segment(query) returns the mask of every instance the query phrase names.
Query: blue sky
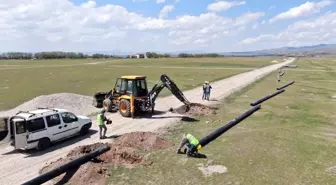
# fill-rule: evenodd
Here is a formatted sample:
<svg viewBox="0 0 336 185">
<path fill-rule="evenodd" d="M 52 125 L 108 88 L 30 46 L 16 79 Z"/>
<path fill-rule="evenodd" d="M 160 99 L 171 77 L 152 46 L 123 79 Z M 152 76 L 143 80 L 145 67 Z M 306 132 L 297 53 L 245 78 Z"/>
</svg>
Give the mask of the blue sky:
<svg viewBox="0 0 336 185">
<path fill-rule="evenodd" d="M 37 2 L 33 0 L 12 0 L 0 6 L 0 40 L 8 43 L 0 46 L 0 51 L 32 51 L 51 50 L 74 51 L 108 51 L 112 50 L 125 51 L 151 51 L 168 52 L 188 50 L 195 50 L 209 52 L 245 51 L 290 46 L 299 46 L 326 43 L 335 43 L 336 33 L 336 3 L 332 0 L 283 0 L 279 1 L 271 0 L 220 1 L 216 0 L 97 0 L 52 0 Z"/>
</svg>

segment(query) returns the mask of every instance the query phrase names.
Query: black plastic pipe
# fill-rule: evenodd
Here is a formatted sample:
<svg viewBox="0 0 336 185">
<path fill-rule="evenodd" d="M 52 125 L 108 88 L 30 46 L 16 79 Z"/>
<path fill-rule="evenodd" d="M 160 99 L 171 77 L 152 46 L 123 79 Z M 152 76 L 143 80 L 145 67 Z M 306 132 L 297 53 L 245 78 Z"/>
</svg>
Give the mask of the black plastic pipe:
<svg viewBox="0 0 336 185">
<path fill-rule="evenodd" d="M 276 89 L 279 90 L 283 89 L 295 83 L 295 81 L 292 81 Z"/>
<path fill-rule="evenodd" d="M 259 104 L 277 95 L 284 92 L 285 90 L 286 89 L 281 89 L 283 90 L 280 90 L 274 93 L 270 94 L 267 96 L 255 101 L 249 104 L 252 106 L 258 105 Z"/>
<path fill-rule="evenodd" d="M 37 185 L 42 184 L 70 170 L 80 166 L 81 165 L 102 154 L 110 150 L 110 146 L 106 145 L 86 155 L 80 157 L 72 161 L 54 169 L 35 178 L 23 184 L 24 185 Z"/>
<path fill-rule="evenodd" d="M 228 123 L 217 129 L 205 137 L 200 140 L 199 143 L 201 146 L 202 147 L 206 146 L 208 144 L 227 131 L 245 119 L 261 108 L 261 105 L 256 105 L 258 106 L 255 106 L 244 113 L 240 115 L 234 119 L 228 122 Z"/>
</svg>

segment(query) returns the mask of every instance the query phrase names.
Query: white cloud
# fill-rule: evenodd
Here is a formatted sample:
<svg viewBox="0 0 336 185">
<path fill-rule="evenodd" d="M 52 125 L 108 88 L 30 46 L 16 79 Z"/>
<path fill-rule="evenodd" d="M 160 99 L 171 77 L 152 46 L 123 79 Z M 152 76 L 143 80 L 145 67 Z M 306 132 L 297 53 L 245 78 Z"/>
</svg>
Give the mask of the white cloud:
<svg viewBox="0 0 336 185">
<path fill-rule="evenodd" d="M 217 1 L 217 2 L 210 4 L 207 6 L 207 10 L 213 12 L 220 12 L 225 11 L 232 8 L 232 7 L 237 6 L 243 5 L 247 3 L 244 1 L 231 1 L 233 2 L 225 1 Z"/>
<path fill-rule="evenodd" d="M 256 12 L 254 13 L 248 12 L 246 13 L 241 16 L 236 18 L 236 23 L 234 24 L 239 25 L 244 25 L 250 22 L 251 22 L 255 21 L 259 19 L 265 15 L 265 13 L 261 12 Z"/>
<path fill-rule="evenodd" d="M 163 3 L 165 3 L 165 0 L 156 0 L 157 5 L 158 4 Z"/>
<path fill-rule="evenodd" d="M 320 12 L 321 9 L 332 4 L 333 2 L 334 1 L 326 0 L 322 0 L 324 1 L 316 2 L 309 2 L 309 1 L 297 7 L 292 8 L 285 12 L 283 12 L 277 15 L 271 19 L 270 20 L 271 23 L 279 20 L 290 19 L 291 19 L 308 15 Z"/>
<path fill-rule="evenodd" d="M 83 3 L 81 6 L 81 7 L 86 8 L 92 8 L 96 6 L 96 2 L 91 0 L 90 0 L 86 3 Z"/>
<path fill-rule="evenodd" d="M 168 16 L 168 14 L 174 10 L 174 5 L 167 5 L 163 7 L 160 12 L 159 15 L 160 18 L 164 18 Z"/>
<path fill-rule="evenodd" d="M 332 43 L 336 42 L 336 12 L 328 12 L 323 15 L 319 17 L 309 20 L 299 21 L 290 25 L 284 30 L 276 34 L 271 34 L 261 35 L 257 37 L 252 38 L 248 38 L 241 41 L 241 44 L 249 45 L 252 44 L 258 44 L 256 45 L 263 44 L 268 45 L 278 44 L 278 46 L 299 46 L 316 44 L 325 43 Z"/>
<path fill-rule="evenodd" d="M 67 0 L 50 0 L 46 1 L 34 0 L 12 0 L 0 5 L 0 42 L 5 43 L 0 45 L 0 51 L 31 51 L 52 50 L 75 51 L 88 51 L 111 50 L 115 49 L 124 50 L 144 50 L 159 49 L 163 51 L 169 51 L 178 49 L 195 48 L 199 46 L 216 48 L 214 43 L 218 41 L 219 48 L 223 49 L 221 41 L 235 40 L 234 36 L 244 35 L 244 31 L 249 31 L 258 20 L 265 13 L 257 12 L 248 12 L 237 17 L 232 18 L 220 16 L 210 12 L 194 16 L 188 15 L 179 16 L 169 19 L 166 18 L 169 13 L 174 10 L 174 5 L 169 5 L 162 9 L 161 13 L 159 18 L 145 16 L 137 13 L 131 12 L 124 7 L 112 4 L 100 5 L 93 1 L 88 1 L 80 5 L 76 5 L 72 2 Z M 157 45 L 155 40 L 159 39 L 161 44 Z M 140 42 L 139 38 L 143 41 L 147 42 Z M 231 45 L 228 49 L 232 49 Z"/>
</svg>

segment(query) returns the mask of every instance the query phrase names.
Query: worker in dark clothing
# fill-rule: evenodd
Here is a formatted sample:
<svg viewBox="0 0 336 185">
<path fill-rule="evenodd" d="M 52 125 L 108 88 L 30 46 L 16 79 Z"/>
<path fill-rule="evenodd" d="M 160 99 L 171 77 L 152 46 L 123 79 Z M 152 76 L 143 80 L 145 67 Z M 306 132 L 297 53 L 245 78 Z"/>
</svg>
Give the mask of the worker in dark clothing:
<svg viewBox="0 0 336 185">
<path fill-rule="evenodd" d="M 178 154 L 182 154 L 183 152 L 181 150 L 184 145 L 188 146 L 187 147 L 187 151 L 186 152 L 187 156 L 190 156 L 195 152 L 200 149 L 200 147 L 198 139 L 197 139 L 193 136 L 190 134 L 186 134 L 186 132 L 183 136 L 183 137 L 178 147 L 177 152 Z"/>
<path fill-rule="evenodd" d="M 205 88 L 206 100 L 210 101 L 209 100 L 210 98 L 210 94 L 212 87 L 207 80 L 205 84 Z"/>
<path fill-rule="evenodd" d="M 104 115 L 105 111 L 105 109 L 102 110 L 102 111 L 98 113 L 97 118 L 99 128 L 100 138 L 101 139 L 102 139 L 106 138 L 106 134 L 107 128 L 104 122 L 108 120 Z M 104 128 L 104 132 L 103 130 L 104 133 L 102 135 L 102 131 Z"/>
</svg>

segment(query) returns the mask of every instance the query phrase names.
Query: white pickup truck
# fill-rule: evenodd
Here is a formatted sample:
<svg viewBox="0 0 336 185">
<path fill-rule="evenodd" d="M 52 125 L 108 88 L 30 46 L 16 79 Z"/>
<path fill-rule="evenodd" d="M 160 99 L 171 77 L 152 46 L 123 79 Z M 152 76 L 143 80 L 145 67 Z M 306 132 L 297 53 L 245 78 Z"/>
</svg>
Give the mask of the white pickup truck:
<svg viewBox="0 0 336 185">
<path fill-rule="evenodd" d="M 4 136 L 3 141 L 10 142 L 12 146 L 16 149 L 31 149 L 36 148 L 39 150 L 43 150 L 49 147 L 53 143 L 78 135 L 83 135 L 87 134 L 92 125 L 91 119 L 85 116 L 77 116 L 69 111 L 65 109 L 53 108 L 38 108 L 37 110 L 27 111 L 20 111 L 15 115 L 11 117 L 7 118 L 3 118 L 2 121 L 5 125 L 2 132 L 7 132 L 5 138 Z"/>
</svg>

